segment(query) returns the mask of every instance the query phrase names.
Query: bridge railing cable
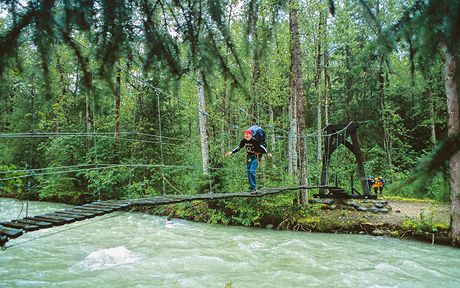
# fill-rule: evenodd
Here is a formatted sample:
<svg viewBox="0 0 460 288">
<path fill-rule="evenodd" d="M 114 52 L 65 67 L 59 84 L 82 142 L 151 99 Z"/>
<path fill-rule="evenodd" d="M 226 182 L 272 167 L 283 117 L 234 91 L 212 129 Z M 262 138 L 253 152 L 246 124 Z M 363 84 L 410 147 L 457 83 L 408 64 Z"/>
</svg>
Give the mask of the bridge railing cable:
<svg viewBox="0 0 460 288">
<path fill-rule="evenodd" d="M 113 132 L 98 132 L 94 133 L 90 132 L 89 133 L 85 132 L 19 132 L 15 133 L 0 133 L 0 139 L 3 138 L 11 139 L 18 138 L 42 138 L 65 137 L 102 137 L 115 139 L 130 140 L 134 139 L 128 138 L 124 138 L 120 137 L 108 136 L 116 134 Z M 132 132 L 119 132 L 120 135 L 139 135 L 149 137 L 154 137 L 159 139 L 161 135 L 147 134 L 134 131 Z M 163 136 L 160 138 L 169 140 L 185 141 L 190 140 L 185 138 Z M 159 141 L 157 142 L 150 140 L 142 140 L 145 141 L 151 141 L 151 143 L 160 143 Z M 136 141 L 142 141 L 141 139 Z"/>
</svg>

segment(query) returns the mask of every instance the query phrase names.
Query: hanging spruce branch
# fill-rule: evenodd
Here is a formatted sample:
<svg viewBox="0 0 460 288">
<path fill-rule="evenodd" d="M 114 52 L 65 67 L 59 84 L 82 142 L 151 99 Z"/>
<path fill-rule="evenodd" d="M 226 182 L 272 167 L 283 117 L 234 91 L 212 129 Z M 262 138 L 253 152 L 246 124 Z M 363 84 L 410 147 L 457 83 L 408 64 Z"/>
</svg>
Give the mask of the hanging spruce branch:
<svg viewBox="0 0 460 288">
<path fill-rule="evenodd" d="M 110 80 L 114 64 L 123 56 L 133 60 L 136 52 L 138 58 L 144 65 L 144 71 L 165 67 L 173 75 L 179 76 L 192 70 L 192 66 L 203 65 L 201 68 L 205 73 L 218 67 L 225 71 L 231 71 L 231 63 L 222 60 L 227 49 L 231 52 L 232 60 L 242 72 L 242 65 L 226 23 L 224 4 L 216 0 L 207 0 L 199 1 L 185 0 L 167 1 L 163 0 L 155 1 L 145 0 L 137 1 L 115 0 L 89 1 L 75 0 L 58 1 L 54 0 L 35 1 L 24 4 L 12 2 L 17 21 L 9 21 L 0 37 L 0 76 L 11 66 L 9 59 L 13 57 L 19 47 L 20 39 L 32 36 L 33 42 L 38 48 L 42 61 L 42 69 L 46 79 L 49 72 L 48 64 L 52 56 L 53 47 L 63 44 L 70 46 L 74 52 L 76 58 L 83 68 L 87 67 L 84 60 L 83 51 L 88 50 L 98 65 L 99 76 Z M 91 43 L 90 48 L 77 48 L 75 36 L 82 35 Z M 142 49 L 133 52 L 133 42 L 138 43 Z M 217 59 L 218 61 L 201 61 L 201 59 Z M 190 53 L 181 53 L 184 48 Z M 239 82 L 238 78 L 234 75 L 234 81 Z"/>
</svg>

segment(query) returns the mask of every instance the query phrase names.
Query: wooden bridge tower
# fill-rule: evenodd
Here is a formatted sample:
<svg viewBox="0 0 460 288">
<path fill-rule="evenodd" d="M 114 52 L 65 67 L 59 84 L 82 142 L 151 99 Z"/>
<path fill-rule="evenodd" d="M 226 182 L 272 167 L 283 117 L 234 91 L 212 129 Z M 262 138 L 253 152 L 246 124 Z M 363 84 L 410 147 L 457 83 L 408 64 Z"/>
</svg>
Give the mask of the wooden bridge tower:
<svg viewBox="0 0 460 288">
<path fill-rule="evenodd" d="M 324 128 L 324 130 L 327 136 L 324 140 L 324 151 L 322 161 L 321 186 L 327 186 L 329 179 L 329 167 L 332 154 L 342 143 L 354 154 L 358 165 L 358 174 L 362 189 L 363 195 L 370 195 L 364 168 L 364 161 L 357 134 L 358 123 L 353 122 L 346 124 L 339 124 L 329 125 Z M 323 187 L 320 191 L 320 195 L 325 195 L 325 190 Z M 346 139 L 350 136 L 351 138 L 351 142 Z"/>
</svg>

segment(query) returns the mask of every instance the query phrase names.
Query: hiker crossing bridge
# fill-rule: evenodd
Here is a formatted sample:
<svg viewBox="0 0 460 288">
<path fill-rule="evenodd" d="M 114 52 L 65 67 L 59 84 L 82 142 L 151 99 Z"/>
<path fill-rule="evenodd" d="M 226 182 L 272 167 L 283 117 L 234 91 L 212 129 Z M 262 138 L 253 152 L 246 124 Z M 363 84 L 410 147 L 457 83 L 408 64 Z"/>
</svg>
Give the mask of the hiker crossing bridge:
<svg viewBox="0 0 460 288">
<path fill-rule="evenodd" d="M 216 200 L 240 197 L 261 197 L 280 193 L 292 190 L 311 189 L 319 189 L 318 197 L 327 198 L 376 198 L 377 195 L 370 195 L 365 176 L 363 159 L 356 132 L 358 124 L 351 122 L 347 124 L 328 125 L 325 129 L 327 134 L 323 135 L 326 141 L 322 159 L 321 184 L 314 186 L 279 187 L 260 190 L 256 193 L 239 192 L 235 193 L 215 193 L 188 195 L 166 195 L 165 190 L 165 181 L 177 191 L 181 192 L 168 182 L 162 169 L 166 167 L 177 167 L 173 165 L 165 165 L 162 158 L 161 164 L 132 164 L 128 165 L 116 164 L 102 164 L 96 161 L 96 167 L 86 168 L 93 164 L 81 164 L 74 166 L 68 166 L 30 169 L 31 165 L 26 170 L 8 170 L 1 173 L 7 172 L 12 174 L 0 179 L 0 183 L 7 180 L 27 179 L 27 195 L 29 195 L 32 181 L 35 177 L 67 173 L 73 173 L 85 171 L 117 168 L 134 166 L 154 168 L 160 168 L 164 196 L 149 198 L 142 198 L 134 200 L 116 200 L 98 201 L 87 204 L 50 213 L 2 222 L 0 222 L 0 247 L 4 247 L 10 239 L 20 237 L 24 233 L 75 222 L 102 215 L 118 210 L 126 210 L 138 206 L 152 206 L 199 200 Z M 329 169 L 332 153 L 338 149 L 341 144 L 354 153 L 358 166 L 358 174 L 362 189 L 361 196 L 354 193 L 359 193 L 353 186 L 353 174 L 351 178 L 351 195 L 338 186 L 337 175 L 335 186 L 328 186 L 330 175 Z M 25 135 L 0 135 L 2 137 L 37 137 L 43 135 L 27 134 Z M 176 166 L 180 168 L 192 168 L 194 167 Z M 210 192 L 212 186 L 210 181 Z"/>
<path fill-rule="evenodd" d="M 189 195 L 181 195 L 161 196 L 149 198 L 143 198 L 131 200 L 116 200 L 98 201 L 53 212 L 34 216 L 30 216 L 20 219 L 16 219 L 9 221 L 0 222 L 0 246 L 4 247 L 8 240 L 19 237 L 25 233 L 71 223 L 103 215 L 120 210 L 128 210 L 135 207 L 142 206 L 153 206 L 195 201 L 200 200 L 204 201 L 209 200 L 221 200 L 240 197 L 261 197 L 278 194 L 294 190 L 307 189 L 327 189 L 330 191 L 340 191 L 340 187 L 324 186 L 300 186 L 296 187 L 289 187 L 269 188 L 257 191 L 256 193 L 241 192 L 231 193 L 213 193 Z"/>
</svg>

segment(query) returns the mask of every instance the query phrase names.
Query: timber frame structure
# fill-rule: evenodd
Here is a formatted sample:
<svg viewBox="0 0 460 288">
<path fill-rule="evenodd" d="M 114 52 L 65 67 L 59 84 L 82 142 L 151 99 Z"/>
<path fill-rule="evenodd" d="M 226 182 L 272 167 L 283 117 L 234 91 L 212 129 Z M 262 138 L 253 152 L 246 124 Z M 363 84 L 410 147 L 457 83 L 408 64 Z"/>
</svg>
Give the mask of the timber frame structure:
<svg viewBox="0 0 460 288">
<path fill-rule="evenodd" d="M 357 133 L 358 123 L 354 122 L 351 122 L 347 124 L 338 124 L 328 125 L 323 129 L 327 136 L 325 139 L 324 151 L 322 159 L 321 186 L 326 186 L 329 181 L 329 167 L 332 154 L 342 144 L 354 154 L 357 162 L 359 180 L 361 184 L 362 192 L 361 198 L 371 198 L 370 192 L 365 174 L 363 153 L 362 154 Z M 326 188 L 321 188 L 319 195 L 321 197 L 325 197 Z M 352 186 L 352 195 L 356 191 Z M 335 191 L 328 189 L 332 195 Z M 346 138 L 351 137 L 351 142 Z"/>
</svg>

